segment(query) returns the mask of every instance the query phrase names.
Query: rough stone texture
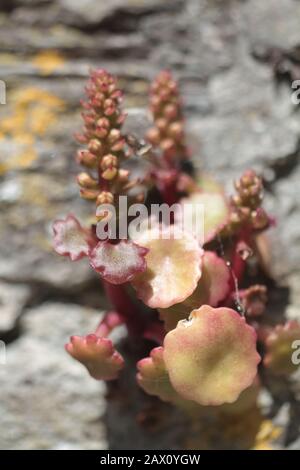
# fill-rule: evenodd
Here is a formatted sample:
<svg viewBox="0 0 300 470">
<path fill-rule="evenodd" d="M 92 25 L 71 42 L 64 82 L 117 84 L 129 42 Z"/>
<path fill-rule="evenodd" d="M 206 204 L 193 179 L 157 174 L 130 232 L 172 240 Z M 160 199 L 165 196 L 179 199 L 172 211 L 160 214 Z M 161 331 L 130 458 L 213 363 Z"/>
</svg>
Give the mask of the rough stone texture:
<svg viewBox="0 0 300 470">
<path fill-rule="evenodd" d="M 106 449 L 105 430 L 100 421 L 105 409 L 104 395 L 105 391 L 105 383 L 92 380 L 82 366 L 65 353 L 63 346 L 72 333 L 88 333 L 96 327 L 99 318 L 99 313 L 70 304 L 46 303 L 40 307 L 28 311 L 23 323 L 24 331 L 22 337 L 9 345 L 6 352 L 6 365 L 1 365 L 0 369 L 1 391 L 0 418 L 1 429 L 0 444 L 1 449 Z"/>
<path fill-rule="evenodd" d="M 14 329 L 26 304 L 29 300 L 30 296 L 30 289 L 25 285 L 12 285 L 4 282 L 0 282 L 0 304 L 1 308 L 0 323 L 0 332 L 3 334 Z"/>
<path fill-rule="evenodd" d="M 73 157 L 76 147 L 71 134 L 81 126 L 78 103 L 90 67 L 105 67 L 120 77 L 120 84 L 126 92 L 126 106 L 135 110 L 145 105 L 149 80 L 161 69 L 169 67 L 179 80 L 184 100 L 190 144 L 197 167 L 213 172 L 231 192 L 233 178 L 250 165 L 262 172 L 266 185 L 266 205 L 279 222 L 270 234 L 273 274 L 281 287 L 272 293 L 274 311 L 280 316 L 285 311 L 290 318 L 299 318 L 300 298 L 300 233 L 299 166 L 300 108 L 291 103 L 291 81 L 300 77 L 300 5 L 298 0 L 145 0 L 116 0 L 104 2 L 93 0 L 3 0 L 0 13 L 0 77 L 6 84 L 6 105 L 0 105 L 0 280 L 19 292 L 21 283 L 31 289 L 30 302 L 34 305 L 42 304 L 34 313 L 24 311 L 24 299 L 10 298 L 3 314 L 7 342 L 21 336 L 8 346 L 8 357 L 22 372 L 9 375 L 1 405 L 10 432 L 0 438 L 1 447 L 94 447 L 103 447 L 101 422 L 92 420 L 90 427 L 82 416 L 100 416 L 101 392 L 97 400 L 97 387 L 61 350 L 63 331 L 74 332 L 81 321 L 79 311 L 65 329 L 63 312 L 73 310 L 67 302 L 97 306 L 103 304 L 95 276 L 84 261 L 73 264 L 52 254 L 51 243 L 51 220 L 72 210 L 85 222 L 90 216 L 89 204 L 80 200 L 74 180 L 76 169 Z M 290 401 L 292 413 L 285 412 L 287 432 L 281 446 L 299 447 L 299 411 L 296 400 L 288 394 L 275 394 L 275 401 L 266 414 L 275 417 L 281 408 Z M 112 420 L 116 421 L 115 412 L 110 408 L 108 419 L 110 445 L 114 447 L 122 435 L 121 429 L 114 434 Z M 58 421 L 59 413 L 55 413 L 50 427 L 41 432 L 49 416 L 49 395 L 53 410 L 66 408 L 66 423 Z M 26 403 L 33 417 L 25 422 L 22 416 L 24 408 L 19 399 L 22 379 Z M 42 305 L 47 299 L 65 302 L 60 307 L 62 317 Z M 38 316 L 46 308 L 47 325 L 53 333 L 50 337 L 45 332 Z M 16 330 L 16 322 L 23 312 L 25 329 Z M 35 374 L 34 400 L 30 401 L 31 374 Z M 144 435 L 143 446 L 155 445 L 155 438 Z M 169 446 L 176 446 L 174 434 L 170 433 Z M 124 440 L 129 435 L 124 424 Z M 71 404 L 79 403 L 79 411 Z M 22 366 L 31 362 L 32 368 Z"/>
</svg>

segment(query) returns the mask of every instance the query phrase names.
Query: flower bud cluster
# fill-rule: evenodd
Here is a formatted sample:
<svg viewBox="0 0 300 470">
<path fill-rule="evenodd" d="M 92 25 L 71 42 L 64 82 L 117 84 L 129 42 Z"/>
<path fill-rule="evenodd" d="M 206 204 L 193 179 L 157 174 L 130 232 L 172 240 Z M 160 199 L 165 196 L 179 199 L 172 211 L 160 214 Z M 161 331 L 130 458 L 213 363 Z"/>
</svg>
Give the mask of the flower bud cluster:
<svg viewBox="0 0 300 470">
<path fill-rule="evenodd" d="M 261 205 L 263 197 L 263 186 L 261 178 L 256 173 L 254 170 L 246 170 L 240 179 L 235 182 L 235 186 L 237 193 L 236 195 L 232 197 L 232 202 L 233 210 L 231 216 L 231 223 L 234 225 L 239 225 L 242 223 L 248 223 L 256 230 L 264 230 L 269 224 L 269 219 L 266 213 L 262 208 Z"/>
<path fill-rule="evenodd" d="M 125 139 L 121 132 L 121 128 L 126 116 L 121 109 L 122 93 L 117 87 L 115 78 L 103 69 L 92 71 L 86 88 L 87 100 L 81 103 L 84 109 L 82 115 L 84 123 L 83 133 L 75 136 L 80 143 L 85 144 L 87 148 L 78 152 L 77 159 L 89 172 L 83 172 L 78 175 L 77 181 L 81 188 L 80 193 L 83 198 L 96 201 L 97 206 L 104 203 L 113 203 L 115 194 L 121 193 L 129 179 L 129 172 L 120 168 L 120 161 L 127 158 L 126 143 Z"/>
<path fill-rule="evenodd" d="M 185 143 L 183 119 L 177 83 L 173 79 L 169 71 L 162 71 L 157 77 L 151 85 L 150 107 L 154 120 L 154 125 L 147 133 L 147 140 L 155 147 L 159 147 L 163 153 L 163 157 L 168 161 L 172 161 L 177 158 L 181 159 L 187 157 L 187 150 Z"/>
</svg>

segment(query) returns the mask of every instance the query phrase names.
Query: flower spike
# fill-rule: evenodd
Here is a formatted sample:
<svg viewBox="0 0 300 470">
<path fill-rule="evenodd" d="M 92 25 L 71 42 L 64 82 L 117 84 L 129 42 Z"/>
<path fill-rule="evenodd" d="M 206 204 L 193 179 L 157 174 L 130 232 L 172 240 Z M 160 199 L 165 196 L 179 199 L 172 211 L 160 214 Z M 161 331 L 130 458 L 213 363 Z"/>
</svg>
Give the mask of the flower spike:
<svg viewBox="0 0 300 470">
<path fill-rule="evenodd" d="M 149 130 L 147 134 L 148 141 L 155 147 L 160 147 L 163 157 L 167 162 L 174 159 L 186 159 L 188 152 L 185 142 L 183 118 L 177 83 L 173 79 L 170 71 L 162 71 L 156 78 L 152 84 L 151 88 L 150 107 L 153 115 L 154 123 L 154 127 Z"/>
</svg>

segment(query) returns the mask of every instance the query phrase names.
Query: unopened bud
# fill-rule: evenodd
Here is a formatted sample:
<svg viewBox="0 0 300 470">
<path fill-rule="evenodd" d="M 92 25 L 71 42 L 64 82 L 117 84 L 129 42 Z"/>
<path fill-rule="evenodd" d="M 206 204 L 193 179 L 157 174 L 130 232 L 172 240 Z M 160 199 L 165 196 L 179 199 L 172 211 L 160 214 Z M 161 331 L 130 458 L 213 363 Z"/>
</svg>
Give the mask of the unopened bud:
<svg viewBox="0 0 300 470">
<path fill-rule="evenodd" d="M 85 199 L 88 200 L 93 200 L 97 199 L 97 197 L 99 193 L 99 191 L 90 189 L 81 188 L 80 191 L 80 196 Z"/>
<path fill-rule="evenodd" d="M 174 119 L 176 118 L 178 113 L 178 109 L 176 105 L 174 104 L 169 104 L 165 106 L 163 113 L 166 118 L 170 120 Z"/>
<path fill-rule="evenodd" d="M 163 118 L 160 118 L 156 120 L 155 123 L 158 129 L 163 132 L 164 131 L 166 130 L 168 125 L 168 121 L 167 120 Z"/>
<path fill-rule="evenodd" d="M 110 168 L 115 167 L 118 165 L 118 161 L 117 157 L 111 154 L 107 154 L 102 158 L 101 163 L 100 165 L 102 170 L 105 170 Z"/>
<path fill-rule="evenodd" d="M 88 114 L 82 113 L 81 113 L 84 123 L 88 126 L 89 126 L 93 125 L 95 120 L 94 116 Z"/>
<path fill-rule="evenodd" d="M 98 92 L 97 94 L 96 92 L 95 99 L 96 99 L 101 102 L 103 102 L 105 98 L 105 95 L 102 93 Z"/>
<path fill-rule="evenodd" d="M 163 140 L 160 145 L 161 149 L 165 152 L 169 152 L 169 151 L 173 150 L 174 146 L 174 142 L 173 140 L 168 138 Z"/>
<path fill-rule="evenodd" d="M 251 213 L 251 220 L 254 228 L 258 230 L 260 230 L 264 229 L 268 226 L 269 222 L 269 219 L 265 211 L 261 208 L 260 208 Z"/>
<path fill-rule="evenodd" d="M 86 166 L 90 168 L 93 168 L 97 166 L 97 160 L 96 156 L 88 151 L 84 150 L 81 150 L 77 152 L 77 159 L 78 163 L 79 163 Z"/>
<path fill-rule="evenodd" d="M 156 128 L 152 128 L 150 129 L 149 129 L 146 135 L 147 140 L 152 144 L 154 145 L 158 145 L 160 141 L 160 133 L 158 129 Z"/>
<path fill-rule="evenodd" d="M 241 178 L 241 181 L 243 185 L 249 185 L 253 183 L 258 177 L 255 171 L 251 169 L 249 169 L 244 172 Z"/>
<path fill-rule="evenodd" d="M 160 104 L 160 100 L 159 96 L 155 95 L 153 95 L 150 100 L 150 105 L 156 109 L 158 108 Z"/>
<path fill-rule="evenodd" d="M 109 107 L 104 109 L 104 114 L 107 116 L 112 116 L 116 111 L 116 107 L 114 106 Z"/>
<path fill-rule="evenodd" d="M 100 139 L 102 139 L 106 137 L 108 133 L 108 130 L 106 128 L 102 127 L 97 127 L 95 131 L 95 135 Z"/>
<path fill-rule="evenodd" d="M 183 126 L 181 122 L 175 122 L 170 124 L 168 132 L 170 136 L 177 140 L 180 140 L 183 136 Z"/>
<path fill-rule="evenodd" d="M 83 188 L 93 189 L 97 188 L 98 184 L 97 180 L 93 179 L 90 175 L 84 172 L 82 172 L 77 176 L 77 180 L 80 186 L 85 187 Z"/>
<path fill-rule="evenodd" d="M 241 196 L 235 195 L 231 198 L 234 205 L 239 206 L 242 204 L 242 201 L 240 197 Z"/>
<path fill-rule="evenodd" d="M 107 191 L 103 191 L 98 195 L 96 203 L 98 205 L 96 206 L 103 204 L 112 204 L 114 200 L 114 197 L 112 193 Z"/>
<path fill-rule="evenodd" d="M 241 207 L 240 209 L 239 207 L 239 212 L 241 215 L 243 219 L 248 219 L 250 216 L 251 212 L 249 208 L 247 207 Z"/>
<path fill-rule="evenodd" d="M 85 144 L 87 141 L 87 139 L 85 135 L 84 134 L 76 133 L 74 136 L 78 143 Z"/>
<path fill-rule="evenodd" d="M 107 169 L 101 174 L 102 178 L 109 181 L 115 178 L 118 172 L 117 168 L 116 167 L 112 167 Z"/>
<path fill-rule="evenodd" d="M 110 143 L 114 143 L 116 141 L 121 137 L 121 133 L 119 129 L 115 129 L 115 128 L 111 130 L 108 136 L 108 140 Z"/>
<path fill-rule="evenodd" d="M 99 118 L 97 122 L 97 126 L 102 127 L 108 129 L 110 126 L 110 122 L 107 118 L 103 117 Z"/>
<path fill-rule="evenodd" d="M 127 116 L 127 114 L 123 113 L 122 113 L 118 116 L 117 121 L 117 123 L 120 125 L 122 125 L 124 122 Z"/>
<path fill-rule="evenodd" d="M 114 104 L 114 103 L 112 99 L 106 99 L 104 102 L 104 108 L 110 108 L 115 105 Z"/>
<path fill-rule="evenodd" d="M 100 149 L 101 151 L 102 146 L 101 142 L 97 139 L 93 139 L 89 141 L 88 147 L 89 151 L 95 154 L 99 153 Z"/>
<path fill-rule="evenodd" d="M 238 224 L 240 222 L 240 218 L 238 213 L 236 212 L 232 212 L 230 215 L 230 222 L 234 224 Z"/>
<path fill-rule="evenodd" d="M 115 152 L 119 152 L 119 151 L 123 150 L 123 149 L 126 143 L 124 138 L 121 139 L 115 143 L 114 144 L 111 148 L 111 150 Z"/>
</svg>

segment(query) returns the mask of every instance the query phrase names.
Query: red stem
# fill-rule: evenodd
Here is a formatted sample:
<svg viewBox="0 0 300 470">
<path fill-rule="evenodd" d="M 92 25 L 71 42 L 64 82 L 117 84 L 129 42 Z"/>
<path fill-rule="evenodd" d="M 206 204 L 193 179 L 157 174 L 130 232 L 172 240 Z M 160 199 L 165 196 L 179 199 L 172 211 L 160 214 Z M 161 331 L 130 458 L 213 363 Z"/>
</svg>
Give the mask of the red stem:
<svg viewBox="0 0 300 470">
<path fill-rule="evenodd" d="M 246 265 L 245 260 L 243 260 L 240 254 L 237 249 L 239 243 L 242 241 L 247 245 L 251 245 L 251 231 L 249 228 L 245 228 L 247 229 L 242 230 L 239 235 L 237 240 L 234 245 L 232 261 L 232 271 L 238 282 L 242 280 L 245 271 Z M 230 283 L 231 290 L 233 290 L 235 287 L 233 278 L 231 278 Z"/>
<path fill-rule="evenodd" d="M 96 335 L 100 337 L 107 337 L 114 328 L 124 323 L 123 319 L 119 313 L 114 311 L 110 311 L 108 312 L 107 312 L 102 320 L 99 324 L 95 332 Z"/>
<path fill-rule="evenodd" d="M 104 288 L 107 296 L 116 310 L 123 318 L 126 324 L 129 334 L 133 336 L 140 336 L 143 332 L 145 327 L 145 323 L 142 315 L 138 308 L 134 304 L 125 289 L 123 285 L 115 285 L 107 282 L 103 280 Z"/>
</svg>

